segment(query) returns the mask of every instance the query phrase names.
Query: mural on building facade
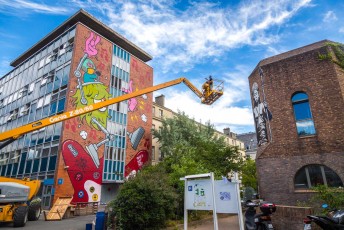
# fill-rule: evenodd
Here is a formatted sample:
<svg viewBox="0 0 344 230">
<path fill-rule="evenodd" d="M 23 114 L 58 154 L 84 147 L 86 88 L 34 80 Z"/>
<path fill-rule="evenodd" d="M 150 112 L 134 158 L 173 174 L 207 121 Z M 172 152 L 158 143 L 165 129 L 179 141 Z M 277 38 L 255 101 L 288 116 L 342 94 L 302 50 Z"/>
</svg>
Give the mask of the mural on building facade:
<svg viewBox="0 0 344 230">
<path fill-rule="evenodd" d="M 125 167 L 125 178 L 136 175 L 136 174 L 149 159 L 149 151 L 151 151 L 151 135 L 144 130 L 150 130 L 151 126 L 151 119 L 148 119 L 149 114 L 151 114 L 151 104 L 147 102 L 149 101 L 148 96 L 145 94 L 139 97 L 128 99 L 128 112 L 127 143 L 127 163 Z M 122 91 L 127 93 L 131 93 L 147 87 L 152 86 L 152 72 L 148 70 L 136 59 L 132 58 L 131 61 L 131 75 L 132 77 L 127 88 L 123 88 Z"/>
<path fill-rule="evenodd" d="M 104 169 L 106 160 L 104 155 L 106 143 L 113 140 L 110 144 L 115 143 L 117 133 L 111 133 L 108 122 L 110 115 L 107 108 L 102 108 L 96 111 L 73 118 L 65 122 L 63 127 L 62 154 L 58 164 L 57 178 L 63 178 L 64 184 L 56 184 L 55 196 L 69 196 L 73 194 L 73 202 L 83 202 L 100 201 Z M 68 89 L 69 89 L 66 110 L 71 110 L 109 99 L 111 95 L 109 91 L 111 76 L 113 48 L 112 44 L 95 33 L 83 26 L 78 26 L 75 42 L 75 48 Z M 152 95 L 148 94 L 128 100 L 127 127 L 123 130 L 126 134 L 126 144 L 120 145 L 126 148 L 124 155 L 124 175 L 120 174 L 119 180 L 138 172 L 149 159 L 149 153 L 151 149 L 151 136 L 150 131 L 152 124 L 151 118 L 152 114 L 151 107 Z M 151 86 L 153 82 L 152 68 L 140 61 L 136 57 L 130 56 L 130 78 L 126 88 L 121 90 L 125 93 L 130 93 Z"/>
<path fill-rule="evenodd" d="M 255 123 L 257 138 L 258 146 L 264 145 L 265 144 L 269 142 L 269 135 L 271 139 L 271 133 L 269 121 L 272 119 L 272 115 L 268 108 L 267 102 L 266 102 L 264 90 L 263 85 L 263 74 L 261 69 L 259 67 L 259 72 L 261 79 L 262 83 L 263 99 L 261 99 L 259 92 L 259 87 L 257 82 L 254 82 L 252 86 L 253 108 L 253 112 Z"/>
<path fill-rule="evenodd" d="M 66 166 L 68 166 L 67 171 L 74 189 L 73 202 L 85 202 L 100 201 L 103 165 L 103 157 L 104 145 L 109 141 L 114 139 L 114 135 L 107 130 L 108 109 L 105 107 L 72 119 L 66 124 L 66 128 L 73 132 L 76 135 L 64 141 L 62 145 L 62 155 Z M 104 54 L 112 51 L 102 48 L 102 38 L 89 30 L 82 46 L 83 53 L 76 67 L 72 81 L 76 82 L 75 87 L 70 87 L 71 93 L 71 104 L 75 110 L 79 108 L 109 99 L 111 95 L 108 91 L 108 85 L 111 66 L 111 63 L 108 57 L 112 54 Z"/>
</svg>

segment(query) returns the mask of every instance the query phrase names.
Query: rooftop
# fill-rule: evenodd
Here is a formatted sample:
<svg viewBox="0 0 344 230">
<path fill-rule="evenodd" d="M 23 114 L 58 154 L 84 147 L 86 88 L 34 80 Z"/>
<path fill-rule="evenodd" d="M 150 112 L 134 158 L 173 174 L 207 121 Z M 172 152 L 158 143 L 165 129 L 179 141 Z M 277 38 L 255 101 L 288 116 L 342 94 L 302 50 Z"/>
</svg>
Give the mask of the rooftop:
<svg viewBox="0 0 344 230">
<path fill-rule="evenodd" d="M 152 56 L 147 53 L 143 50 L 116 32 L 82 9 L 81 9 L 43 38 L 13 61 L 9 64 L 13 67 L 15 67 L 24 61 L 32 55 L 48 44 L 62 33 L 67 29 L 79 22 L 85 25 L 91 29 L 97 32 L 110 41 L 118 45 L 133 55 L 145 62 L 152 60 Z"/>
</svg>

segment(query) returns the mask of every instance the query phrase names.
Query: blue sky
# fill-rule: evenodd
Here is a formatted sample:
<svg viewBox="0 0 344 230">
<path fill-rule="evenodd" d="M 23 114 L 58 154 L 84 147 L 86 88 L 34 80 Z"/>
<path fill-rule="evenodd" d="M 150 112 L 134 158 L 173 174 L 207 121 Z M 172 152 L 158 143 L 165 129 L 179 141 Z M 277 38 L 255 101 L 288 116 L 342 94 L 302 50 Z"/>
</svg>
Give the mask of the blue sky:
<svg viewBox="0 0 344 230">
<path fill-rule="evenodd" d="M 142 48 L 154 57 L 148 64 L 154 68 L 154 84 L 185 76 L 200 89 L 205 77 L 211 75 L 225 82 L 225 94 L 211 106 L 202 105 L 196 96 L 184 86 L 178 86 L 155 92 L 153 96 L 166 95 L 166 106 L 171 109 L 184 111 L 191 117 L 203 122 L 210 121 L 220 131 L 227 126 L 237 133 L 254 131 L 248 83 L 248 77 L 260 60 L 293 49 L 325 39 L 344 43 L 344 1 L 336 0 L 238 0 L 217 1 L 213 0 L 204 1 L 200 0 L 187 1 L 179 0 L 104 0 L 100 1 L 90 0 L 85 1 L 77 0 L 34 1 L 24 0 L 0 0 L 0 44 L 2 51 L 0 58 L 0 77 L 12 70 L 8 64 L 81 8 L 85 10 Z"/>
</svg>

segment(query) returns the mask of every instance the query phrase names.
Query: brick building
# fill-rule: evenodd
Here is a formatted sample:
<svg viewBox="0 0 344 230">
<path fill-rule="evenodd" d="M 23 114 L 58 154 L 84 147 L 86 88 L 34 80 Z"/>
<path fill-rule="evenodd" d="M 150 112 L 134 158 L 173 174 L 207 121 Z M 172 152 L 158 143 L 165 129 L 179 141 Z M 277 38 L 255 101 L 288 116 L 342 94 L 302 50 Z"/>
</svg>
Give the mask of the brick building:
<svg viewBox="0 0 344 230">
<path fill-rule="evenodd" d="M 68 111 L 151 86 L 153 82 L 153 69 L 145 63 L 153 58 L 134 44 L 96 19 L 85 11 L 80 10 L 11 63 L 14 69 L 0 79 L 0 133 L 46 117 Z M 113 198 L 124 178 L 147 161 L 151 151 L 152 94 L 148 94 L 109 106 L 75 118 L 27 134 L 7 147 L 0 150 L 0 176 L 41 179 L 43 183 L 41 194 L 44 208 L 51 206 L 53 199 L 62 196 L 73 196 L 72 202 L 108 201 Z"/>
<path fill-rule="evenodd" d="M 329 41 L 325 40 L 262 60 L 249 77 L 253 110 L 256 128 L 258 147 L 256 163 L 259 180 L 259 186 L 261 197 L 279 204 L 294 205 L 299 200 L 307 200 L 312 193 L 310 189 L 313 185 L 322 184 L 332 187 L 343 186 L 344 176 L 344 69 L 337 64 L 336 54 L 343 54 L 343 46 L 329 45 Z M 332 60 L 328 54 L 332 54 Z"/>
</svg>

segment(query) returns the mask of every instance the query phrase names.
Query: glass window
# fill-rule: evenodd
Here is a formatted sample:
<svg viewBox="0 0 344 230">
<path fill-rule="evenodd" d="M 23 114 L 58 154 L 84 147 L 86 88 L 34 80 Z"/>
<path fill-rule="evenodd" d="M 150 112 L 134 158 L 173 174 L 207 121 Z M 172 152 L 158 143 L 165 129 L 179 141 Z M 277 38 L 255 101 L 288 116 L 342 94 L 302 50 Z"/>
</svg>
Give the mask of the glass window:
<svg viewBox="0 0 344 230">
<path fill-rule="evenodd" d="M 63 98 L 59 100 L 57 109 L 57 113 L 59 113 L 64 111 L 65 103 L 65 98 Z"/>
<path fill-rule="evenodd" d="M 37 109 L 43 106 L 44 98 L 44 97 L 40 98 L 39 97 L 37 105 Z"/>
<path fill-rule="evenodd" d="M 55 170 L 56 163 L 56 159 L 57 157 L 56 156 L 52 156 L 51 158 L 50 156 L 49 163 L 48 171 L 52 171 Z"/>
<path fill-rule="evenodd" d="M 294 179 L 294 185 L 295 189 L 308 189 L 315 186 L 320 185 L 325 185 L 329 187 L 336 187 L 343 186 L 343 183 L 340 178 L 333 170 L 328 167 L 324 165 L 306 165 L 297 172 Z"/>
<path fill-rule="evenodd" d="M 61 86 L 67 85 L 69 78 L 70 69 L 70 65 L 69 65 L 65 67 L 64 70 L 62 79 L 62 83 Z"/>
<path fill-rule="evenodd" d="M 313 135 L 316 133 L 313 120 L 311 111 L 309 103 L 308 95 L 305 93 L 301 92 L 293 95 L 292 99 L 292 103 L 293 107 L 297 130 L 298 135 L 301 136 Z"/>
</svg>

